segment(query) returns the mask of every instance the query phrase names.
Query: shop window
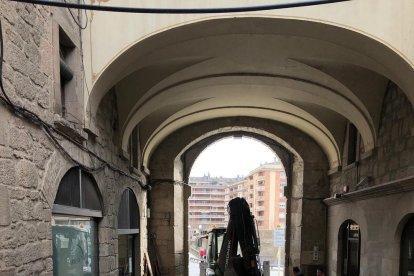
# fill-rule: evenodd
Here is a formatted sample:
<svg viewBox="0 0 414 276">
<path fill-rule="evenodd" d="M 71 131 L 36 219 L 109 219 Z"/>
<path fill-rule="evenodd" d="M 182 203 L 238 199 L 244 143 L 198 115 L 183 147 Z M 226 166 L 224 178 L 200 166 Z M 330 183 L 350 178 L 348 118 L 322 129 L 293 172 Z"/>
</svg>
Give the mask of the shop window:
<svg viewBox="0 0 414 276">
<path fill-rule="evenodd" d="M 130 276 L 137 275 L 136 272 L 139 271 L 136 261 L 141 259 L 135 255 L 139 254 L 139 240 L 138 236 L 139 232 L 139 211 L 137 202 L 134 194 L 130 189 L 126 189 L 122 195 L 118 213 L 118 252 L 119 274 L 123 276 L 127 275 Z"/>
<path fill-rule="evenodd" d="M 83 171 L 80 168 L 76 167 L 68 171 L 62 179 L 58 189 L 57 195 L 53 206 L 52 227 L 53 265 L 54 275 L 64 276 L 67 275 L 98 275 L 98 250 L 97 227 L 96 219 L 102 217 L 101 198 L 95 182 L 92 176 Z"/>
<path fill-rule="evenodd" d="M 360 228 L 358 224 L 350 220 L 348 220 L 341 225 L 339 233 L 339 239 L 338 254 L 341 254 L 338 258 L 338 271 L 342 271 L 340 275 L 345 276 L 358 276 L 360 271 L 360 247 L 361 241 Z"/>
<path fill-rule="evenodd" d="M 403 276 L 414 275 L 414 218 L 411 218 L 407 223 L 403 231 L 401 239 L 400 254 L 400 275 Z"/>
</svg>

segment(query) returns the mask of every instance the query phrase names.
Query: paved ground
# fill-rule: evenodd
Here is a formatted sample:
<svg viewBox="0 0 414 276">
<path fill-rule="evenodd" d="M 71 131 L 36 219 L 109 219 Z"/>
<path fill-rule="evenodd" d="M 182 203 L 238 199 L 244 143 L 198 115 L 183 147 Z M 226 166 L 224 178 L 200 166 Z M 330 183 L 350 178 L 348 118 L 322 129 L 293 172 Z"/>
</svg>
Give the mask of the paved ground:
<svg viewBox="0 0 414 276">
<path fill-rule="evenodd" d="M 199 262 L 197 261 L 197 257 L 191 254 L 189 254 L 189 276 L 199 276 Z M 279 269 L 275 268 L 271 270 L 270 276 L 283 276 L 284 269 L 282 268 Z"/>
<path fill-rule="evenodd" d="M 196 257 L 195 255 L 189 254 L 190 259 L 189 260 L 189 276 L 199 276 L 199 263 L 195 261 Z"/>
</svg>

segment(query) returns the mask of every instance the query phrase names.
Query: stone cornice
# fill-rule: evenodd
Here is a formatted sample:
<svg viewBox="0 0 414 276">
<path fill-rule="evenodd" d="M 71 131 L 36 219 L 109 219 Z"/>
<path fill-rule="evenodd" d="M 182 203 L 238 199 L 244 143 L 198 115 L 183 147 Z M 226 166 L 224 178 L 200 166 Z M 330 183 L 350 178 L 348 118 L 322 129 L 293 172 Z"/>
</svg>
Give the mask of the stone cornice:
<svg viewBox="0 0 414 276">
<path fill-rule="evenodd" d="M 385 184 L 377 185 L 372 187 L 366 188 L 351 192 L 342 194 L 340 198 L 335 198 L 333 197 L 322 200 L 327 206 L 331 206 L 341 204 L 348 202 L 353 202 L 361 200 L 390 195 L 406 192 L 414 190 L 414 176 L 409 176 L 411 177 L 404 178 L 386 183 Z"/>
</svg>

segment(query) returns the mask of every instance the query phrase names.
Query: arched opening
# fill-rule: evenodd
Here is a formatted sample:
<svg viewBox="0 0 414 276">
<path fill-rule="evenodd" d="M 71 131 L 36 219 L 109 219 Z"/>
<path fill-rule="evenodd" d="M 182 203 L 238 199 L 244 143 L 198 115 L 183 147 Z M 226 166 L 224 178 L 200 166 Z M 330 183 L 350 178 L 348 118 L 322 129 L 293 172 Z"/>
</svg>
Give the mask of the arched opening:
<svg viewBox="0 0 414 276">
<path fill-rule="evenodd" d="M 412 217 L 406 223 L 402 232 L 400 244 L 400 274 L 398 275 L 405 276 L 414 275 L 414 217 L 410 216 Z"/>
<path fill-rule="evenodd" d="M 151 176 L 152 189 L 150 193 L 151 215 L 149 224 L 161 239 L 157 239 L 157 250 L 163 254 L 162 262 L 169 259 L 180 258 L 188 255 L 188 218 L 187 214 L 188 210 L 187 200 L 190 195 L 191 187 L 187 186 L 191 169 L 196 158 L 207 146 L 220 139 L 227 136 L 243 136 L 255 138 L 265 143 L 275 151 L 286 169 L 287 179 L 287 194 L 286 241 L 285 245 L 286 257 L 285 262 L 287 270 L 291 271 L 292 267 L 300 265 L 305 270 L 311 266 L 324 264 L 324 258 L 309 261 L 301 257 L 303 251 L 312 251 L 313 247 L 317 245 L 321 256 L 325 251 L 325 227 L 320 227 L 326 223 L 326 208 L 321 199 L 325 198 L 328 193 L 324 175 L 327 169 L 327 159 L 323 152 L 313 140 L 296 129 L 286 125 L 272 122 L 268 120 L 253 119 L 248 117 L 231 117 L 229 118 L 208 120 L 182 128 L 171 135 L 161 143 L 151 157 L 149 165 Z M 308 213 L 317 213 L 321 215 L 311 220 L 302 219 Z M 177 271 L 176 267 L 165 265 L 167 271 Z M 173 240 L 175 245 L 169 247 L 163 244 L 167 244 Z M 167 203 L 163 205 L 154 204 L 162 200 Z M 186 268 L 188 258 L 181 260 Z M 175 225 L 183 225 L 182 231 Z M 164 237 L 165 233 L 169 233 L 169 237 Z M 169 218 L 168 223 L 163 218 Z M 172 229 L 180 231 L 171 232 Z M 304 235 L 304 229 L 308 229 Z M 171 253 L 167 252 L 171 248 Z"/>
<path fill-rule="evenodd" d="M 360 272 L 360 262 L 361 234 L 359 225 L 355 222 L 351 220 L 346 220 L 341 226 L 339 230 L 338 257 L 338 270 L 341 276 L 358 276 Z"/>
<path fill-rule="evenodd" d="M 130 276 L 139 275 L 140 269 L 139 270 L 140 259 L 139 252 L 140 254 L 139 243 L 139 230 L 140 226 L 139 223 L 140 219 L 138 206 L 135 195 L 130 189 L 126 189 L 123 193 L 121 197 L 118 214 L 118 258 L 119 276 Z"/>
<path fill-rule="evenodd" d="M 287 187 L 287 175 L 281 160 L 273 149 L 261 139 L 253 138 L 251 134 L 244 133 L 244 135 L 233 133 L 213 141 L 199 154 L 191 168 L 191 172 L 188 182 L 191 187 L 191 195 L 188 201 L 188 231 L 190 256 L 189 265 L 189 275 L 199 275 L 199 270 L 195 263 L 201 260 L 209 267 L 216 261 L 222 242 L 223 235 L 228 224 L 229 216 L 227 212 L 227 205 L 230 200 L 237 197 L 245 198 L 249 206 L 251 212 L 254 216 L 260 239 L 260 264 L 267 263 L 272 270 L 272 275 L 284 275 L 285 255 L 286 207 L 285 187 Z M 216 241 L 210 244 L 213 240 L 214 233 L 217 233 Z M 198 243 L 200 237 L 205 237 Z"/>
<path fill-rule="evenodd" d="M 92 176 L 78 167 L 74 167 L 67 172 L 61 180 L 53 206 L 52 213 L 52 233 L 53 255 L 53 270 L 56 275 L 99 275 L 98 254 L 98 235 L 97 219 L 102 217 L 101 196 L 95 181 Z"/>
</svg>

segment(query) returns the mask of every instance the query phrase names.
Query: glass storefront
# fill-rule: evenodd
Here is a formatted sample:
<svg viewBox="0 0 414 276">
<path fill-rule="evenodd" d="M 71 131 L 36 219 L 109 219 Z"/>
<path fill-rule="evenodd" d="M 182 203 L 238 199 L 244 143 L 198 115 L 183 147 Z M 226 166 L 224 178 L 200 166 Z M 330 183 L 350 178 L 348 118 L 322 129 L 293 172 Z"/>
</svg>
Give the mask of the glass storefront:
<svg viewBox="0 0 414 276">
<path fill-rule="evenodd" d="M 93 219 L 88 218 L 65 216 L 53 216 L 52 223 L 53 262 L 53 270 L 55 276 L 67 276 L 98 275 L 98 257 L 97 250 L 98 246 L 97 239 L 97 227 Z"/>
<path fill-rule="evenodd" d="M 134 261 L 135 263 L 134 257 L 135 253 L 134 251 L 135 245 L 134 247 L 135 237 L 137 235 L 119 235 L 118 238 L 118 243 L 119 265 L 119 275 L 122 276 L 131 276 L 135 275 L 134 270 Z"/>
</svg>

